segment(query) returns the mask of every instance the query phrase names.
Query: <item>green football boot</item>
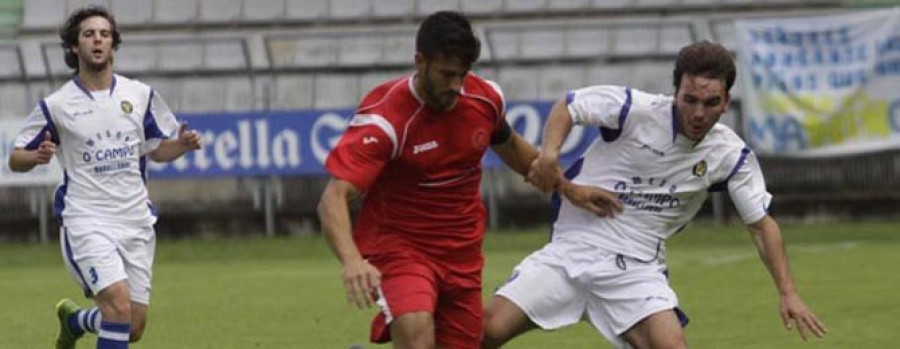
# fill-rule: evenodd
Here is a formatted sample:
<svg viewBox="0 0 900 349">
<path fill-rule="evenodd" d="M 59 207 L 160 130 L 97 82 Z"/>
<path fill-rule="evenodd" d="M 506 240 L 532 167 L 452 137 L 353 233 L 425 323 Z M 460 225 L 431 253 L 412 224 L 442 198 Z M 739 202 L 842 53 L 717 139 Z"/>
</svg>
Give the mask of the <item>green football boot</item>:
<svg viewBox="0 0 900 349">
<path fill-rule="evenodd" d="M 77 313 L 81 309 L 72 299 L 62 299 L 55 306 L 57 315 L 59 322 L 59 328 L 56 340 L 56 349 L 74 349 L 76 341 L 84 334 L 75 335 L 69 327 L 68 322 L 69 316 Z"/>
</svg>

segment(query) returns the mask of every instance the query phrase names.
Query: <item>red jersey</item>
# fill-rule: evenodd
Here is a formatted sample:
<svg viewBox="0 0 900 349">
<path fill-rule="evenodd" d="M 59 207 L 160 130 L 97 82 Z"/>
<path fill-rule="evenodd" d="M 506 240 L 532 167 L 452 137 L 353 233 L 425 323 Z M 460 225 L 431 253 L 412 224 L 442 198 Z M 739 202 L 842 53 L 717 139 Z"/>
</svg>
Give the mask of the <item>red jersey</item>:
<svg viewBox="0 0 900 349">
<path fill-rule="evenodd" d="M 325 165 L 334 177 L 347 181 L 366 195 L 354 229 L 354 239 L 363 256 L 376 256 L 384 253 L 418 251 L 441 260 L 452 260 L 480 258 L 486 214 L 480 195 L 482 159 L 493 137 L 509 127 L 504 118 L 505 102 L 498 86 L 471 73 L 464 80 L 456 105 L 449 111 L 437 113 L 426 106 L 413 87 L 414 75 L 391 81 L 374 88 L 364 99 L 336 148 L 329 155 Z"/>
</svg>

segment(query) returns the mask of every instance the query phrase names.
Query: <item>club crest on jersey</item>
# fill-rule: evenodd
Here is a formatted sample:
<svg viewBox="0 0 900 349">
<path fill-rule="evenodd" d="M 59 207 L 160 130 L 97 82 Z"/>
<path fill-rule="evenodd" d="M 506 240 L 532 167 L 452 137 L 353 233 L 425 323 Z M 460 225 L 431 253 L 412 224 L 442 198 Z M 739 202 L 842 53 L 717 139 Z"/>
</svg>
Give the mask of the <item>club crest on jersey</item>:
<svg viewBox="0 0 900 349">
<path fill-rule="evenodd" d="M 486 149 L 489 144 L 489 139 L 487 131 L 483 129 L 477 129 L 473 134 L 473 144 L 476 149 L 481 150 Z"/>
<path fill-rule="evenodd" d="M 693 175 L 698 177 L 702 177 L 707 173 L 708 167 L 707 163 L 705 160 L 701 160 L 701 161 L 694 165 L 692 171 Z"/>
<path fill-rule="evenodd" d="M 120 103 L 121 109 L 125 114 L 131 114 L 133 111 L 133 106 L 129 101 L 125 100 Z"/>
</svg>

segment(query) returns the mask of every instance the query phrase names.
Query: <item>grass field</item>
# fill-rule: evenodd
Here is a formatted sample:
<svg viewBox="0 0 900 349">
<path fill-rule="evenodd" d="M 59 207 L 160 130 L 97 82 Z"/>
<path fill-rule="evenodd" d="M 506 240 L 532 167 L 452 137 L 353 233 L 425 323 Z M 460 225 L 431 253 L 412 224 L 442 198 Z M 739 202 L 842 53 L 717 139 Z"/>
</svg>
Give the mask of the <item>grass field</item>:
<svg viewBox="0 0 900 349">
<path fill-rule="evenodd" d="M 804 344 L 795 333 L 784 331 L 777 314 L 777 298 L 771 281 L 757 257 L 748 236 L 741 227 L 692 226 L 670 241 L 668 258 L 674 287 L 692 322 L 686 331 L 689 344 L 695 348 L 890 348 L 900 343 L 900 274 L 900 225 L 885 223 L 842 224 L 783 226 L 799 290 L 830 331 L 827 338 Z M 337 263 L 331 257 L 324 240 L 316 237 L 263 239 L 255 238 L 213 240 L 161 240 L 157 249 L 153 297 L 148 330 L 138 348 L 346 348 L 357 343 L 373 349 L 366 341 L 372 311 L 360 311 L 345 304 Z M 88 304 L 64 270 L 56 245 L 8 244 L 0 246 L 0 348 L 49 348 L 56 329 L 53 305 L 60 297 L 71 297 L 83 305 Z M 487 264 L 484 275 L 486 295 L 504 281 L 513 266 L 523 257 L 546 242 L 545 231 L 506 232 L 491 232 L 486 240 Z M 581 324 L 556 332 L 528 334 L 507 345 L 511 348 L 593 348 L 609 346 L 587 325 Z M 94 348 L 94 337 L 81 341 L 79 348 Z"/>
</svg>

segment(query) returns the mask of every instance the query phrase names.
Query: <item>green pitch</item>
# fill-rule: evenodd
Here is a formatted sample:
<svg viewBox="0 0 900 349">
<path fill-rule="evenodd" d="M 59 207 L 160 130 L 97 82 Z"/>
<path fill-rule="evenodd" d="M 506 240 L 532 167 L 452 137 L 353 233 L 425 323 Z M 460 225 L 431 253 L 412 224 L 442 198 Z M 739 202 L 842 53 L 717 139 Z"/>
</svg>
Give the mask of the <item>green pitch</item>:
<svg viewBox="0 0 900 349">
<path fill-rule="evenodd" d="M 158 246 L 148 330 L 138 348 L 348 348 L 354 344 L 377 348 L 366 341 L 372 310 L 360 311 L 346 304 L 340 280 L 338 265 L 331 257 L 323 238 L 238 239 L 169 241 L 163 236 Z M 816 347 L 839 348 L 884 348 L 896 346 L 900 306 L 900 251 L 900 225 L 883 223 L 797 225 L 783 226 L 793 269 L 801 294 L 831 331 Z M 689 345 L 699 348 L 807 348 L 795 333 L 784 331 L 777 314 L 777 300 L 774 287 L 743 228 L 693 225 L 670 241 L 668 255 L 673 284 L 692 322 L 686 331 Z M 39 245 L 0 244 L 0 348 L 50 348 L 56 331 L 53 305 L 59 298 L 70 297 L 88 306 L 63 268 L 57 244 Z M 486 296 L 504 281 L 514 264 L 546 241 L 545 230 L 491 232 L 486 240 L 487 264 L 484 276 Z M 552 333 L 533 332 L 509 344 L 509 348 L 586 348 L 609 347 L 589 326 L 582 324 Z M 79 348 L 94 348 L 94 336 L 87 336 Z"/>
</svg>

